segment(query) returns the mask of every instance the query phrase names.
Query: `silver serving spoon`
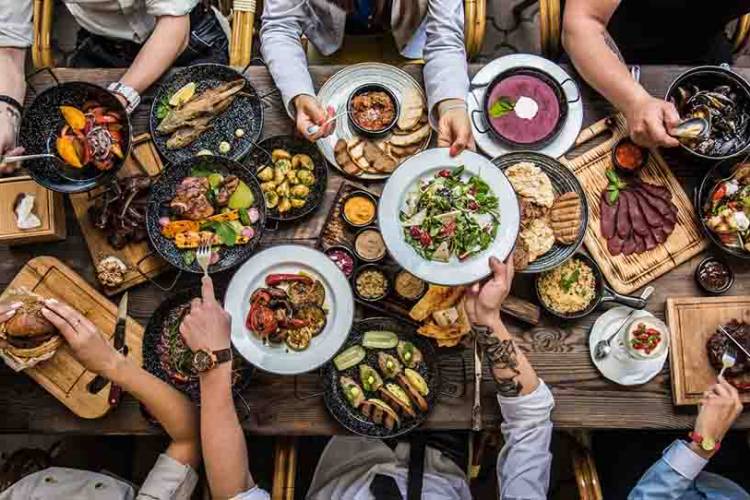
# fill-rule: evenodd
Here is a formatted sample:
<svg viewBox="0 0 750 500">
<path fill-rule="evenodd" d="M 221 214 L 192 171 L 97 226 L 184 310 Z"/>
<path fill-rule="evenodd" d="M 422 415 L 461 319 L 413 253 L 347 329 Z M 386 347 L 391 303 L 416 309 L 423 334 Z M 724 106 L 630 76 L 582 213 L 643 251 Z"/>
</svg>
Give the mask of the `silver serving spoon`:
<svg viewBox="0 0 750 500">
<path fill-rule="evenodd" d="M 320 125 L 315 124 L 311 125 L 306 129 L 307 135 L 313 135 L 317 133 L 321 128 L 330 123 L 334 121 L 339 117 L 344 116 L 348 114 L 348 109 L 344 111 L 336 114 L 330 118 L 326 120 Z"/>
<path fill-rule="evenodd" d="M 614 338 L 619 334 L 621 330 L 630 320 L 635 312 L 640 309 L 633 309 L 614 332 L 608 338 L 600 340 L 595 346 L 594 351 L 594 356 L 596 360 L 601 360 L 607 357 L 611 352 L 611 348 L 610 344 L 613 338 Z M 651 286 L 648 286 L 641 295 L 642 300 L 647 300 L 655 289 Z"/>
<path fill-rule="evenodd" d="M 706 119 L 699 117 L 695 117 L 684 120 L 674 127 L 668 130 L 669 135 L 677 138 L 690 139 L 703 138 L 709 136 L 711 129 L 711 123 Z"/>
<path fill-rule="evenodd" d="M 0 155 L 0 164 L 8 163 L 12 163 L 20 161 L 30 160 L 44 158 L 53 159 L 57 159 L 57 156 L 55 154 L 45 153 L 38 154 L 23 155 L 9 156 L 4 156 Z"/>
</svg>

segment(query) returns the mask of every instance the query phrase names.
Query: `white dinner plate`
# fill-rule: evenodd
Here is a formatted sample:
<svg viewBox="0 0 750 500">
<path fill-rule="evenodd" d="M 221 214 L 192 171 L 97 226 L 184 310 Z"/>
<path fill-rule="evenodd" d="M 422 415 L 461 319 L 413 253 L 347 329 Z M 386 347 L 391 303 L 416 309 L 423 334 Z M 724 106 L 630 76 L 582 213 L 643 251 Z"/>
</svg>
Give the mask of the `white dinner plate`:
<svg viewBox="0 0 750 500">
<path fill-rule="evenodd" d="M 669 345 L 660 356 L 650 359 L 641 360 L 635 359 L 628 355 L 619 335 L 612 339 L 610 343 L 612 350 L 608 357 L 598 361 L 594 356 L 595 345 L 600 341 L 612 335 L 623 322 L 633 309 L 625 306 L 618 306 L 607 311 L 598 318 L 592 328 L 588 339 L 591 358 L 594 364 L 604 377 L 620 385 L 628 386 L 644 384 L 654 378 L 662 369 L 667 358 Z M 663 342 L 669 342 L 669 328 L 647 311 L 639 310 L 633 314 L 631 321 L 640 318 L 648 318 L 659 323 L 664 333 Z"/>
<path fill-rule="evenodd" d="M 345 342 L 353 322 L 354 304 L 351 288 L 344 274 L 326 255 L 309 247 L 294 245 L 283 245 L 270 248 L 254 255 L 239 268 L 232 278 L 225 296 L 225 308 L 232 316 L 232 343 L 242 356 L 253 365 L 265 371 L 282 375 L 291 375 L 308 372 L 317 368 L 331 359 Z M 244 325 L 249 309 L 250 296 L 256 289 L 264 287 L 266 275 L 277 273 L 297 273 L 301 271 L 307 273 L 322 282 L 326 296 L 324 307 L 327 311 L 327 322 L 323 331 L 313 338 L 307 350 L 297 351 L 288 348 L 285 343 L 266 345 Z"/>
<path fill-rule="evenodd" d="M 391 256 L 405 269 L 429 283 L 451 286 L 466 284 L 485 278 L 490 274 L 488 258 L 493 255 L 502 260 L 506 259 L 513 249 L 519 229 L 520 217 L 517 199 L 512 187 L 503 172 L 485 157 L 470 151 L 465 151 L 455 157 L 450 157 L 448 148 L 437 148 L 427 150 L 409 158 L 393 173 L 386 183 L 380 198 L 378 220 L 383 238 Z M 462 261 L 454 257 L 447 263 L 432 261 L 423 258 L 406 242 L 399 217 L 408 193 L 419 179 L 432 176 L 435 172 L 444 168 L 454 168 L 464 165 L 466 174 L 475 174 L 484 180 L 499 201 L 500 222 L 495 239 L 484 251 Z"/>
<path fill-rule="evenodd" d="M 511 54 L 494 59 L 481 68 L 472 79 L 470 88 L 466 101 L 471 118 L 473 135 L 477 146 L 489 156 L 493 158 L 509 152 L 525 149 L 514 148 L 495 139 L 489 131 L 482 132 L 477 126 L 482 126 L 486 130 L 488 126 L 482 115 L 482 107 L 487 87 L 494 77 L 506 70 L 518 67 L 531 67 L 545 72 L 561 84 L 564 94 L 569 102 L 567 116 L 563 125 L 555 138 L 543 147 L 533 151 L 557 158 L 562 157 L 574 144 L 580 132 L 583 120 L 583 108 L 580 90 L 575 81 L 563 68 L 548 59 L 532 54 Z"/>
</svg>

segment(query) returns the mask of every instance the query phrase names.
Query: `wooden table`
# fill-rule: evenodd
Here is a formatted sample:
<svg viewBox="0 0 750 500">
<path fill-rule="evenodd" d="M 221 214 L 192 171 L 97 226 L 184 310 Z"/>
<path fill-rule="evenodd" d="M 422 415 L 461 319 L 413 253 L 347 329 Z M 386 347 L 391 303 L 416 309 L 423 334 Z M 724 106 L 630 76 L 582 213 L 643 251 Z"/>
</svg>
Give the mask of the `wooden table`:
<svg viewBox="0 0 750 500">
<path fill-rule="evenodd" d="M 593 314 L 583 320 L 560 323 L 545 317 L 543 324 L 530 330 L 524 325 L 508 319 L 506 324 L 518 337 L 532 364 L 554 393 L 556 404 L 552 417 L 557 428 L 689 428 L 694 420 L 694 410 L 679 410 L 672 405 L 668 363 L 659 376 L 644 386 L 628 388 L 613 384 L 600 375 L 590 360 L 587 344 L 588 333 L 598 314 Z M 0 432 L 127 434 L 159 432 L 142 418 L 137 401 L 129 397 L 124 398 L 120 406 L 106 417 L 95 421 L 78 419 L 31 380 L 2 366 L 0 370 Z M 248 432 L 281 435 L 329 434 L 345 432 L 328 414 L 321 397 L 318 374 L 309 374 L 297 377 L 282 377 L 258 373 L 244 395 L 251 409 L 242 423 Z M 424 427 L 432 429 L 470 429 L 473 392 L 472 375 L 472 357 L 470 352 L 451 351 L 443 354 L 444 376 L 454 393 L 443 396 Z M 91 261 L 80 235 L 79 227 L 68 204 L 68 238 L 64 242 L 13 248 L 0 247 L 0 287 L 4 288 L 29 257 L 46 254 L 60 258 L 91 282 L 95 282 Z M 332 167 L 325 201 L 313 217 L 303 223 L 264 234 L 263 246 L 291 242 L 313 246 L 342 178 Z M 663 319 L 666 297 L 671 296 L 701 296 L 692 276 L 699 256 L 652 283 L 657 289 L 647 308 Z M 130 314 L 145 325 L 152 311 L 166 295 L 151 285 L 142 285 L 130 291 Z M 277 96 L 266 98 L 264 136 L 291 133 L 293 127 Z M 670 67 L 643 67 L 642 82 L 653 95 L 662 96 L 671 81 L 686 68 Z M 103 84 L 118 79 L 122 70 L 55 70 L 61 81 L 82 80 Z M 700 177 L 701 168 L 683 154 L 670 155 L 670 163 L 690 194 Z M 485 427 L 499 426 L 500 414 L 489 375 L 486 370 L 482 390 L 483 420 Z M 584 89 L 584 127 L 612 113 L 612 108 L 591 90 Z M 731 294 L 750 294 L 750 263 L 736 263 L 737 280 Z M 248 70 L 250 80 L 262 94 L 271 89 L 273 84 L 266 68 L 254 67 Z M 146 100 L 133 117 L 135 133 L 147 131 L 146 120 L 150 100 Z M 340 67 L 322 66 L 310 69 L 318 87 Z M 529 277 L 519 277 L 514 285 L 514 293 L 522 297 L 532 298 Z M 52 83 L 48 75 L 40 74 L 33 79 L 35 87 L 44 88 Z M 737 422 L 736 427 L 750 428 L 750 413 L 745 413 Z M 421 78 L 420 67 L 412 66 L 404 68 L 417 78 Z M 226 283 L 232 274 L 216 276 L 218 284 Z M 188 277 L 180 284 L 192 284 L 196 279 Z M 750 79 L 750 69 L 738 71 Z M 371 184 L 370 188 L 379 189 L 383 184 Z M 471 66 L 472 74 L 479 66 Z"/>
</svg>

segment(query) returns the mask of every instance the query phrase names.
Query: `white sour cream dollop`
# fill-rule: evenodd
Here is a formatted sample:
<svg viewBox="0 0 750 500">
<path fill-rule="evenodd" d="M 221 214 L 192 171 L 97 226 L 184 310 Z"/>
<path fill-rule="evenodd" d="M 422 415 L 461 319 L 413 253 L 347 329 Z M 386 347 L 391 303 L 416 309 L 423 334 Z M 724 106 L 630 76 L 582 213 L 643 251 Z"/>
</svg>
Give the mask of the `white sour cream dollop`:
<svg viewBox="0 0 750 500">
<path fill-rule="evenodd" d="M 537 115 L 538 111 L 538 104 L 531 98 L 524 96 L 519 97 L 514 106 L 514 111 L 517 116 L 522 119 L 531 120 Z"/>
<path fill-rule="evenodd" d="M 750 226 L 750 221 L 744 212 L 739 211 L 734 213 L 734 221 L 736 226 L 739 231 L 746 231 Z"/>
</svg>

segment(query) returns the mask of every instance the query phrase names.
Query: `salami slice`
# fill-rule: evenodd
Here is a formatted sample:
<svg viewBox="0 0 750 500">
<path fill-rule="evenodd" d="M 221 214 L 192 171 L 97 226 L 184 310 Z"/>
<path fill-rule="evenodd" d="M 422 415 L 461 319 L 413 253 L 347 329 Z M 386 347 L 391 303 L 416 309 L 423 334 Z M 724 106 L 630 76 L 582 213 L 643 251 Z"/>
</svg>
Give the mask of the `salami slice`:
<svg viewBox="0 0 750 500">
<path fill-rule="evenodd" d="M 619 200 L 613 205 L 610 205 L 607 199 L 608 193 L 606 190 L 602 192 L 600 199 L 600 229 L 602 236 L 606 239 L 612 238 L 616 232 L 616 219 L 618 210 Z"/>
</svg>

